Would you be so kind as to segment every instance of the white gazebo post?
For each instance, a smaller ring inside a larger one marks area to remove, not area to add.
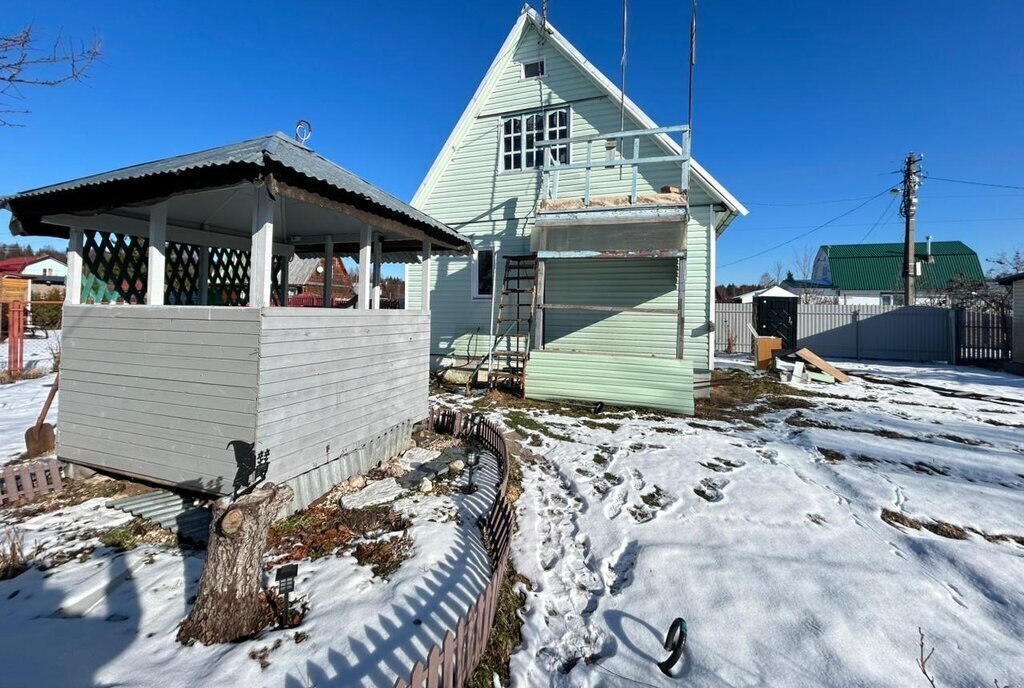
[[[83,260],[84,232],[80,227],[70,227],[67,257],[67,272],[65,286],[65,305],[75,305],[81,303]]]
[[[329,236],[325,238],[324,245],[323,287],[323,308],[333,308],[333,268],[334,254],[333,249],[334,245],[333,238]]]
[[[372,246],[372,228],[367,225],[362,228],[359,256],[358,293],[357,305],[359,309],[369,309],[371,305],[371,292],[372,270],[371,262]]]
[[[372,309],[380,309],[381,289],[382,247],[382,238],[378,235],[373,238],[372,247],[373,277],[372,290]]]
[[[271,285],[274,203],[265,187],[258,184],[255,188],[256,196],[253,213],[252,238],[250,261],[250,283],[249,306],[260,307],[267,307],[271,305]]]
[[[422,281],[421,286],[421,309],[424,311],[430,311],[430,283],[431,253],[432,247],[430,241],[423,241],[421,263],[421,277]]]
[[[209,301],[208,295],[209,283],[209,265],[210,251],[209,247],[203,246],[199,247],[200,253],[199,257],[198,278],[199,305],[208,305]]]
[[[282,307],[287,307],[289,298],[289,277],[290,257],[285,255],[279,255],[278,257],[280,268],[280,277],[278,303]]]
[[[164,297],[166,261],[166,244],[167,202],[162,202],[151,207],[149,213],[149,227],[147,257],[147,283],[146,302],[150,305],[164,305]]]

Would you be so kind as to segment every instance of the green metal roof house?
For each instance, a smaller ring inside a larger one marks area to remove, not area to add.
[[[874,244],[825,245],[820,247],[815,259],[810,283],[802,285],[805,289],[815,289],[836,297],[841,304],[884,305],[903,305],[903,283],[904,243],[880,243]],[[927,241],[915,243],[918,271],[916,284],[919,302],[939,303],[951,280],[984,281],[984,274],[977,254],[961,241],[931,241],[930,236]]]
[[[659,127],[529,5],[521,13],[415,195],[413,205],[472,239],[474,256],[435,259],[423,294],[421,265],[407,265],[408,306],[415,309],[426,297],[432,304],[431,353],[435,367],[476,360],[488,361],[489,379],[506,378],[524,386],[526,396],[543,399],[566,398],[692,412],[694,395],[708,390],[713,355],[715,240],[737,216],[748,214],[743,205],[689,155],[689,132],[686,126]]]

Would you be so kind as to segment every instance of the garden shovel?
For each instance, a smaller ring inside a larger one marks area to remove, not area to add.
[[[36,423],[25,431],[26,451],[24,457],[32,457],[51,452],[55,447],[55,432],[52,424],[44,422],[58,389],[59,379],[59,373],[52,386]]]

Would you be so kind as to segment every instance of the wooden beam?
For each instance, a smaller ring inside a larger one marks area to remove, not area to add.
[[[361,235],[361,244],[359,254],[358,297],[357,305],[358,309],[370,309],[372,272],[371,260],[372,248],[372,226],[364,225]]]
[[[209,256],[210,254],[209,247],[200,247],[200,259],[198,271],[199,297],[199,305],[208,305],[209,273]]]
[[[87,217],[68,215],[55,215],[44,218],[46,222],[59,225],[72,226],[82,229],[104,231],[129,236],[148,237],[148,219],[120,214],[106,214]],[[201,246],[225,248],[247,251],[251,249],[251,237],[230,233],[225,233],[214,227],[199,229],[180,226],[172,218],[167,221],[167,241]],[[295,251],[293,245],[282,243],[274,243],[274,253],[291,257]]]
[[[430,241],[422,241],[421,271],[421,309],[426,312],[430,311],[430,283],[431,259],[432,245]]]
[[[273,234],[274,200],[270,197],[268,189],[261,184],[255,187],[256,194],[253,210],[253,217],[250,262],[250,283],[249,306],[266,307],[271,306],[271,278],[273,247]]]
[[[289,298],[289,278],[290,258],[283,256],[279,256],[281,277],[280,278],[278,303],[283,307],[287,307]]]
[[[410,239],[422,240],[427,234],[424,230],[415,228],[410,225],[363,210],[349,204],[332,200],[315,193],[303,190],[275,179],[274,184],[275,191],[280,195],[305,203],[348,215],[355,219],[384,231],[391,232]],[[462,248],[452,243],[438,240],[432,236],[432,240],[448,249],[458,250]]]
[[[382,261],[381,238],[379,234],[374,237],[372,244],[373,279],[372,288],[372,309],[380,309],[381,289],[381,265]]]
[[[149,211],[148,245],[147,252],[147,288],[146,301],[148,305],[164,305],[164,297],[166,262],[167,202],[162,202],[151,207]]]
[[[324,242],[323,291],[323,308],[331,308],[333,305],[333,271],[334,249],[333,240],[328,236]]]
[[[84,233],[83,229],[78,227],[70,227],[67,257],[67,273],[65,283],[65,304],[73,305],[81,303]]]

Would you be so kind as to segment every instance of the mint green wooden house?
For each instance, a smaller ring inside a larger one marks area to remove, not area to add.
[[[708,393],[713,360],[715,239],[747,209],[689,155],[689,132],[685,126],[659,127],[532,9],[525,7],[414,197],[412,204],[472,239],[474,257],[437,257],[429,267],[429,292],[424,300],[422,266],[407,265],[408,307],[421,308],[426,300],[432,309],[431,352],[435,369],[486,360],[483,372],[499,370],[518,345],[501,314],[503,256],[536,255],[531,314],[523,386],[527,398],[576,399],[693,413],[693,397]]]

